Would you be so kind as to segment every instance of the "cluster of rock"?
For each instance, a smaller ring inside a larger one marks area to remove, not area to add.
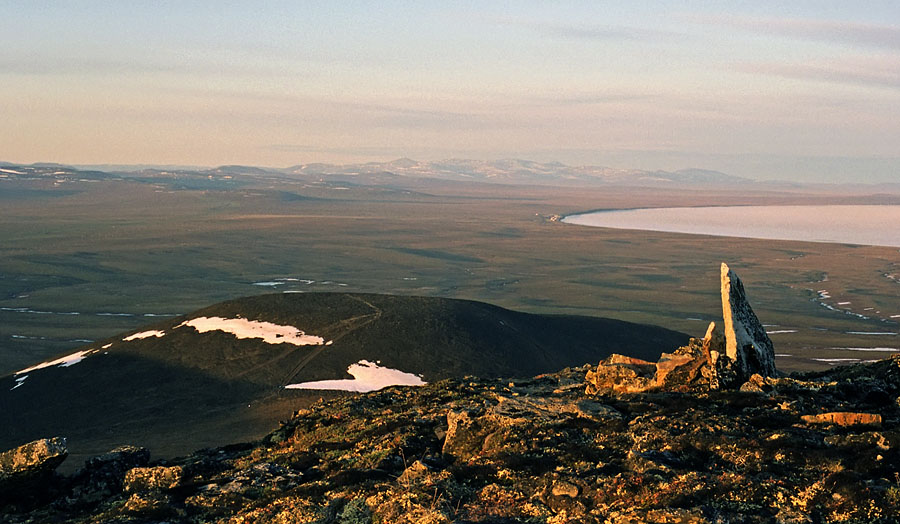
[[[679,348],[672,353],[663,353],[656,363],[616,354],[600,362],[596,370],[587,374],[587,392],[592,395],[599,392],[636,393],[656,389],[676,391],[697,391],[739,387],[754,390],[762,380],[776,377],[774,347],[765,330],[750,306],[741,279],[723,262],[721,268],[721,292],[724,334],[715,322],[711,322],[703,339],[691,339],[688,345]]]
[[[414,388],[396,388],[325,402],[298,413],[261,442],[204,450],[178,460],[147,462],[146,450],[124,448],[90,460],[76,476],[55,478],[51,492],[29,501],[6,499],[0,506],[0,522],[15,524],[34,522],[89,523],[277,523],[292,522],[373,523],[528,522],[532,523],[743,522],[900,522],[900,489],[895,478],[900,457],[900,355],[893,360],[762,381],[761,392],[721,390],[679,392],[656,389],[630,394],[585,394],[584,375],[597,367],[587,366],[525,380],[451,380]]]
[[[260,442],[203,450],[176,460],[151,462],[147,450],[126,446],[90,460],[71,478],[51,473],[66,454],[61,438],[37,442],[0,455],[0,521],[11,524],[40,523],[335,523],[599,523],[846,522],[891,523],[900,521],[900,358],[777,378],[743,305],[735,301],[723,336],[715,330],[653,363],[617,356],[600,363],[523,380],[448,380],[414,388],[395,388],[322,402],[295,415]],[[730,295],[743,292],[734,275],[726,270]]]

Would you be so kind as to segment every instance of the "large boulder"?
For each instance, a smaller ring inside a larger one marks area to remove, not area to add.
[[[106,453],[93,457],[86,461],[84,467],[76,472],[72,479],[73,488],[67,499],[69,506],[81,508],[90,507],[111,496],[121,493],[126,473],[134,468],[145,466],[149,463],[150,453],[147,449],[140,447],[125,445],[116,448]]]
[[[741,279],[723,262],[721,268],[721,292],[724,324],[725,352],[728,361],[724,367],[730,367],[734,371],[736,381],[743,382],[755,373],[765,377],[774,377],[776,373],[774,347],[765,330],[753,311],[748,300]]]
[[[596,394],[621,393],[637,393],[645,391],[651,388],[655,385],[654,375],[657,368],[656,364],[639,359],[618,354],[613,354],[600,362],[595,369],[586,371],[586,393],[590,395]]]
[[[704,352],[704,341],[691,338],[688,345],[680,347],[672,353],[663,353],[656,364],[655,381],[655,386],[664,390],[677,391],[685,391],[710,388],[710,368],[708,356]]]
[[[31,497],[39,495],[44,489],[53,475],[55,470],[65,459],[68,455],[66,440],[60,437],[36,440],[0,454],[0,504],[13,501],[23,496]]]
[[[182,481],[184,477],[183,469],[179,466],[157,466],[153,467],[135,467],[126,472],[123,481],[123,491],[127,493],[148,492],[154,492],[168,490],[177,487]]]

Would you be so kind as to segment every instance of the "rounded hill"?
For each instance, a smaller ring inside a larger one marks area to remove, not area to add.
[[[71,453],[87,457],[126,443],[145,446],[162,455],[177,455],[198,448],[260,437],[299,408],[323,397],[369,390],[389,384],[413,384],[469,375],[485,377],[527,377],[599,360],[614,352],[651,360],[687,342],[687,335],[658,327],[602,318],[521,313],[479,302],[441,298],[342,293],[266,294],[223,302],[181,317],[150,325],[139,331],[91,344],[70,355],[36,365],[0,379],[0,426],[9,429],[0,436],[0,448],[10,448],[34,439],[49,436],[67,436]]]

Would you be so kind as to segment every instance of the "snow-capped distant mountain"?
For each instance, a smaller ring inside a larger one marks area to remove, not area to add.
[[[388,162],[375,162],[339,165],[320,163],[303,164],[281,169],[236,165],[225,165],[214,168],[185,168],[145,167],[138,170],[119,169],[108,171],[86,170],[55,164],[34,164],[30,165],[0,164],[0,172],[5,178],[42,179],[53,176],[69,179],[127,179],[135,181],[158,179],[176,179],[190,187],[208,187],[211,180],[235,185],[237,177],[254,177],[259,178],[293,176],[324,178],[334,177],[348,181],[347,177],[356,177],[356,183],[371,184],[384,183],[401,178],[458,181],[474,181],[499,184],[591,186],[615,185],[624,186],[690,186],[695,185],[714,186],[749,185],[755,181],[715,171],[691,168],[676,171],[627,169],[598,166],[570,166],[557,162],[540,162],[517,159],[486,161],[466,159],[450,159],[437,161],[421,162],[407,158],[401,158]]]
[[[518,159],[508,159],[489,161],[454,159],[426,162],[418,162],[405,157],[391,162],[342,165],[335,165],[318,163],[293,166],[283,171],[290,174],[343,175],[363,175],[381,173],[390,173],[403,176],[464,181],[477,181],[512,184],[627,185],[719,184],[752,183],[750,179],[738,177],[715,171],[699,169],[685,169],[672,172],[659,170],[654,171],[614,168],[599,166],[570,166],[557,162],[544,163]]]

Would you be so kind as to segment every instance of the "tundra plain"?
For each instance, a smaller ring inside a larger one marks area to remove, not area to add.
[[[182,314],[222,300],[270,292],[342,291],[474,299],[525,312],[591,315],[652,324],[701,336],[709,321],[721,318],[718,278],[719,262],[726,261],[740,272],[758,316],[771,332],[781,370],[820,369],[844,362],[883,358],[900,349],[900,252],[895,248],[706,236],[586,227],[560,223],[555,217],[595,209],[698,205],[899,203],[900,197],[861,189],[726,187],[714,189],[616,186],[564,187],[459,182],[380,175],[363,179],[277,176],[242,172],[201,176],[3,178],[0,183],[3,217],[0,228],[0,374],[11,373],[84,344],[153,323],[161,316]]]

